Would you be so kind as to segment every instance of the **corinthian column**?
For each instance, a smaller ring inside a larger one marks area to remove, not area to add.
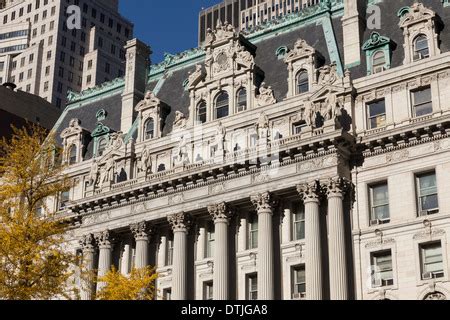
[[[168,222],[170,223],[174,236],[172,282],[172,300],[187,300],[187,237],[191,221],[190,216],[182,212],[168,217]]]
[[[306,283],[306,296],[308,300],[323,300],[322,252],[321,243],[319,198],[320,186],[317,181],[309,184],[300,185],[296,188],[304,202],[305,210],[305,236],[306,248],[305,261]]]
[[[270,193],[264,193],[251,196],[251,200],[257,211],[258,217],[258,256],[257,254],[258,263],[257,267],[258,273],[258,300],[274,300],[274,266],[273,243],[273,224],[272,220],[273,216],[273,209],[274,203]]]
[[[134,266],[136,269],[140,269],[144,268],[148,266],[148,247],[149,243],[150,229],[146,222],[139,222],[141,223],[134,224],[130,226],[131,231],[135,237],[136,245],[135,261]]]
[[[107,274],[111,270],[112,256],[112,237],[109,230],[103,232],[96,235],[96,239],[99,247],[99,259],[98,274],[98,278],[100,278]],[[97,282],[97,293],[105,286],[105,282]]]
[[[331,180],[326,185],[328,200],[329,237],[329,254],[330,276],[330,296],[331,300],[348,300],[348,272],[346,262],[346,252],[343,199],[346,190],[349,188],[349,182],[342,178],[329,179]]]
[[[92,300],[94,295],[95,288],[93,279],[94,275],[94,269],[95,241],[93,234],[90,234],[85,236],[80,240],[80,244],[82,248],[83,262],[80,282],[81,286],[81,300]]]
[[[214,272],[213,281],[214,279],[213,296],[214,300],[229,300],[229,268],[228,270],[229,263],[228,256],[229,258],[228,245],[228,228],[230,220],[232,216],[232,212],[228,206],[224,203],[208,206],[208,210],[215,224],[215,239],[214,262]]]

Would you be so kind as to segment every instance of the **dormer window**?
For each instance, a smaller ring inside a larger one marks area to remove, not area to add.
[[[434,11],[426,7],[421,3],[416,2],[409,7],[402,8],[398,13],[400,20],[399,26],[403,29],[404,39],[404,45],[405,55],[404,64],[407,64],[427,58],[438,56],[441,52],[439,45],[439,32],[441,29],[440,20]]]
[[[72,145],[69,150],[69,165],[72,165],[77,163],[77,154],[78,152],[77,147],[76,145]]]
[[[200,124],[206,123],[207,119],[207,106],[205,101],[201,101],[197,106],[196,115],[197,122],[202,123]]]
[[[145,125],[145,140],[150,140],[154,138],[155,127],[155,123],[153,119],[151,118],[149,119],[148,119]]]
[[[391,65],[392,42],[388,37],[382,36],[377,32],[372,32],[370,39],[367,40],[363,46],[363,50],[366,54],[367,68],[367,74],[370,75],[380,73],[386,70],[390,69]]]
[[[297,94],[301,94],[305,93],[309,91],[309,80],[308,73],[306,70],[302,70],[298,73],[297,78]]]
[[[229,96],[227,92],[223,91],[219,93],[216,99],[215,107],[215,111],[216,119],[220,119],[228,116],[229,114]]]
[[[238,113],[241,112],[246,111],[247,109],[247,91],[245,88],[241,88],[237,93],[237,102],[236,104],[237,108],[236,108]]]
[[[383,72],[385,69],[386,61],[386,57],[383,51],[377,51],[373,56],[372,66],[373,68],[373,74]]]
[[[417,36],[414,41],[414,61],[415,61],[427,58],[431,55],[430,54],[428,39],[425,35],[421,34],[422,35]]]

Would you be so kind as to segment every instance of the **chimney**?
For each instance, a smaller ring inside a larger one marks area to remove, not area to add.
[[[362,41],[361,39],[363,27],[363,18],[365,15],[365,9],[364,1],[358,0],[344,0],[344,15],[342,19],[343,32],[344,36],[344,57],[345,69],[361,64],[361,53]]]
[[[128,41],[125,47],[126,53],[126,63],[125,88],[122,97],[122,106],[121,129],[122,132],[127,133],[132,127],[135,117],[134,107],[144,98],[145,91],[147,83],[150,64],[150,56],[152,52],[150,47],[137,39],[133,39]]]

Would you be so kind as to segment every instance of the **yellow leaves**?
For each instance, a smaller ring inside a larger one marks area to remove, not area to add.
[[[141,269],[133,269],[129,276],[124,276],[114,268],[104,276],[97,280],[105,285],[97,294],[97,300],[153,300],[155,293],[155,281],[158,276],[155,272],[154,268],[149,267]]]
[[[73,273],[70,268],[77,261],[72,253],[63,250],[64,240],[63,235],[67,228],[57,220],[42,219],[36,215],[37,204],[42,203],[70,187],[60,168],[53,166],[43,166],[42,163],[53,162],[53,154],[49,151],[54,149],[54,140],[52,136],[47,138],[45,131],[37,127],[33,127],[29,133],[26,129],[14,129],[15,134],[10,141],[0,140],[0,294],[1,298],[14,300],[49,299],[59,296],[70,298],[75,291],[68,286],[69,280]]]

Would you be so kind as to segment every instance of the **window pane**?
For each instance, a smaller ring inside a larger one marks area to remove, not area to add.
[[[380,185],[372,187],[373,199],[374,205],[383,205],[387,203],[389,198],[388,185],[386,184],[382,184],[384,185]]]
[[[429,88],[426,89],[413,92],[414,100],[414,104],[416,105],[426,103],[431,101],[431,89]]]
[[[368,105],[369,109],[369,116],[372,117],[379,115],[385,114],[385,100],[380,100],[380,101],[373,103],[372,103]]]

